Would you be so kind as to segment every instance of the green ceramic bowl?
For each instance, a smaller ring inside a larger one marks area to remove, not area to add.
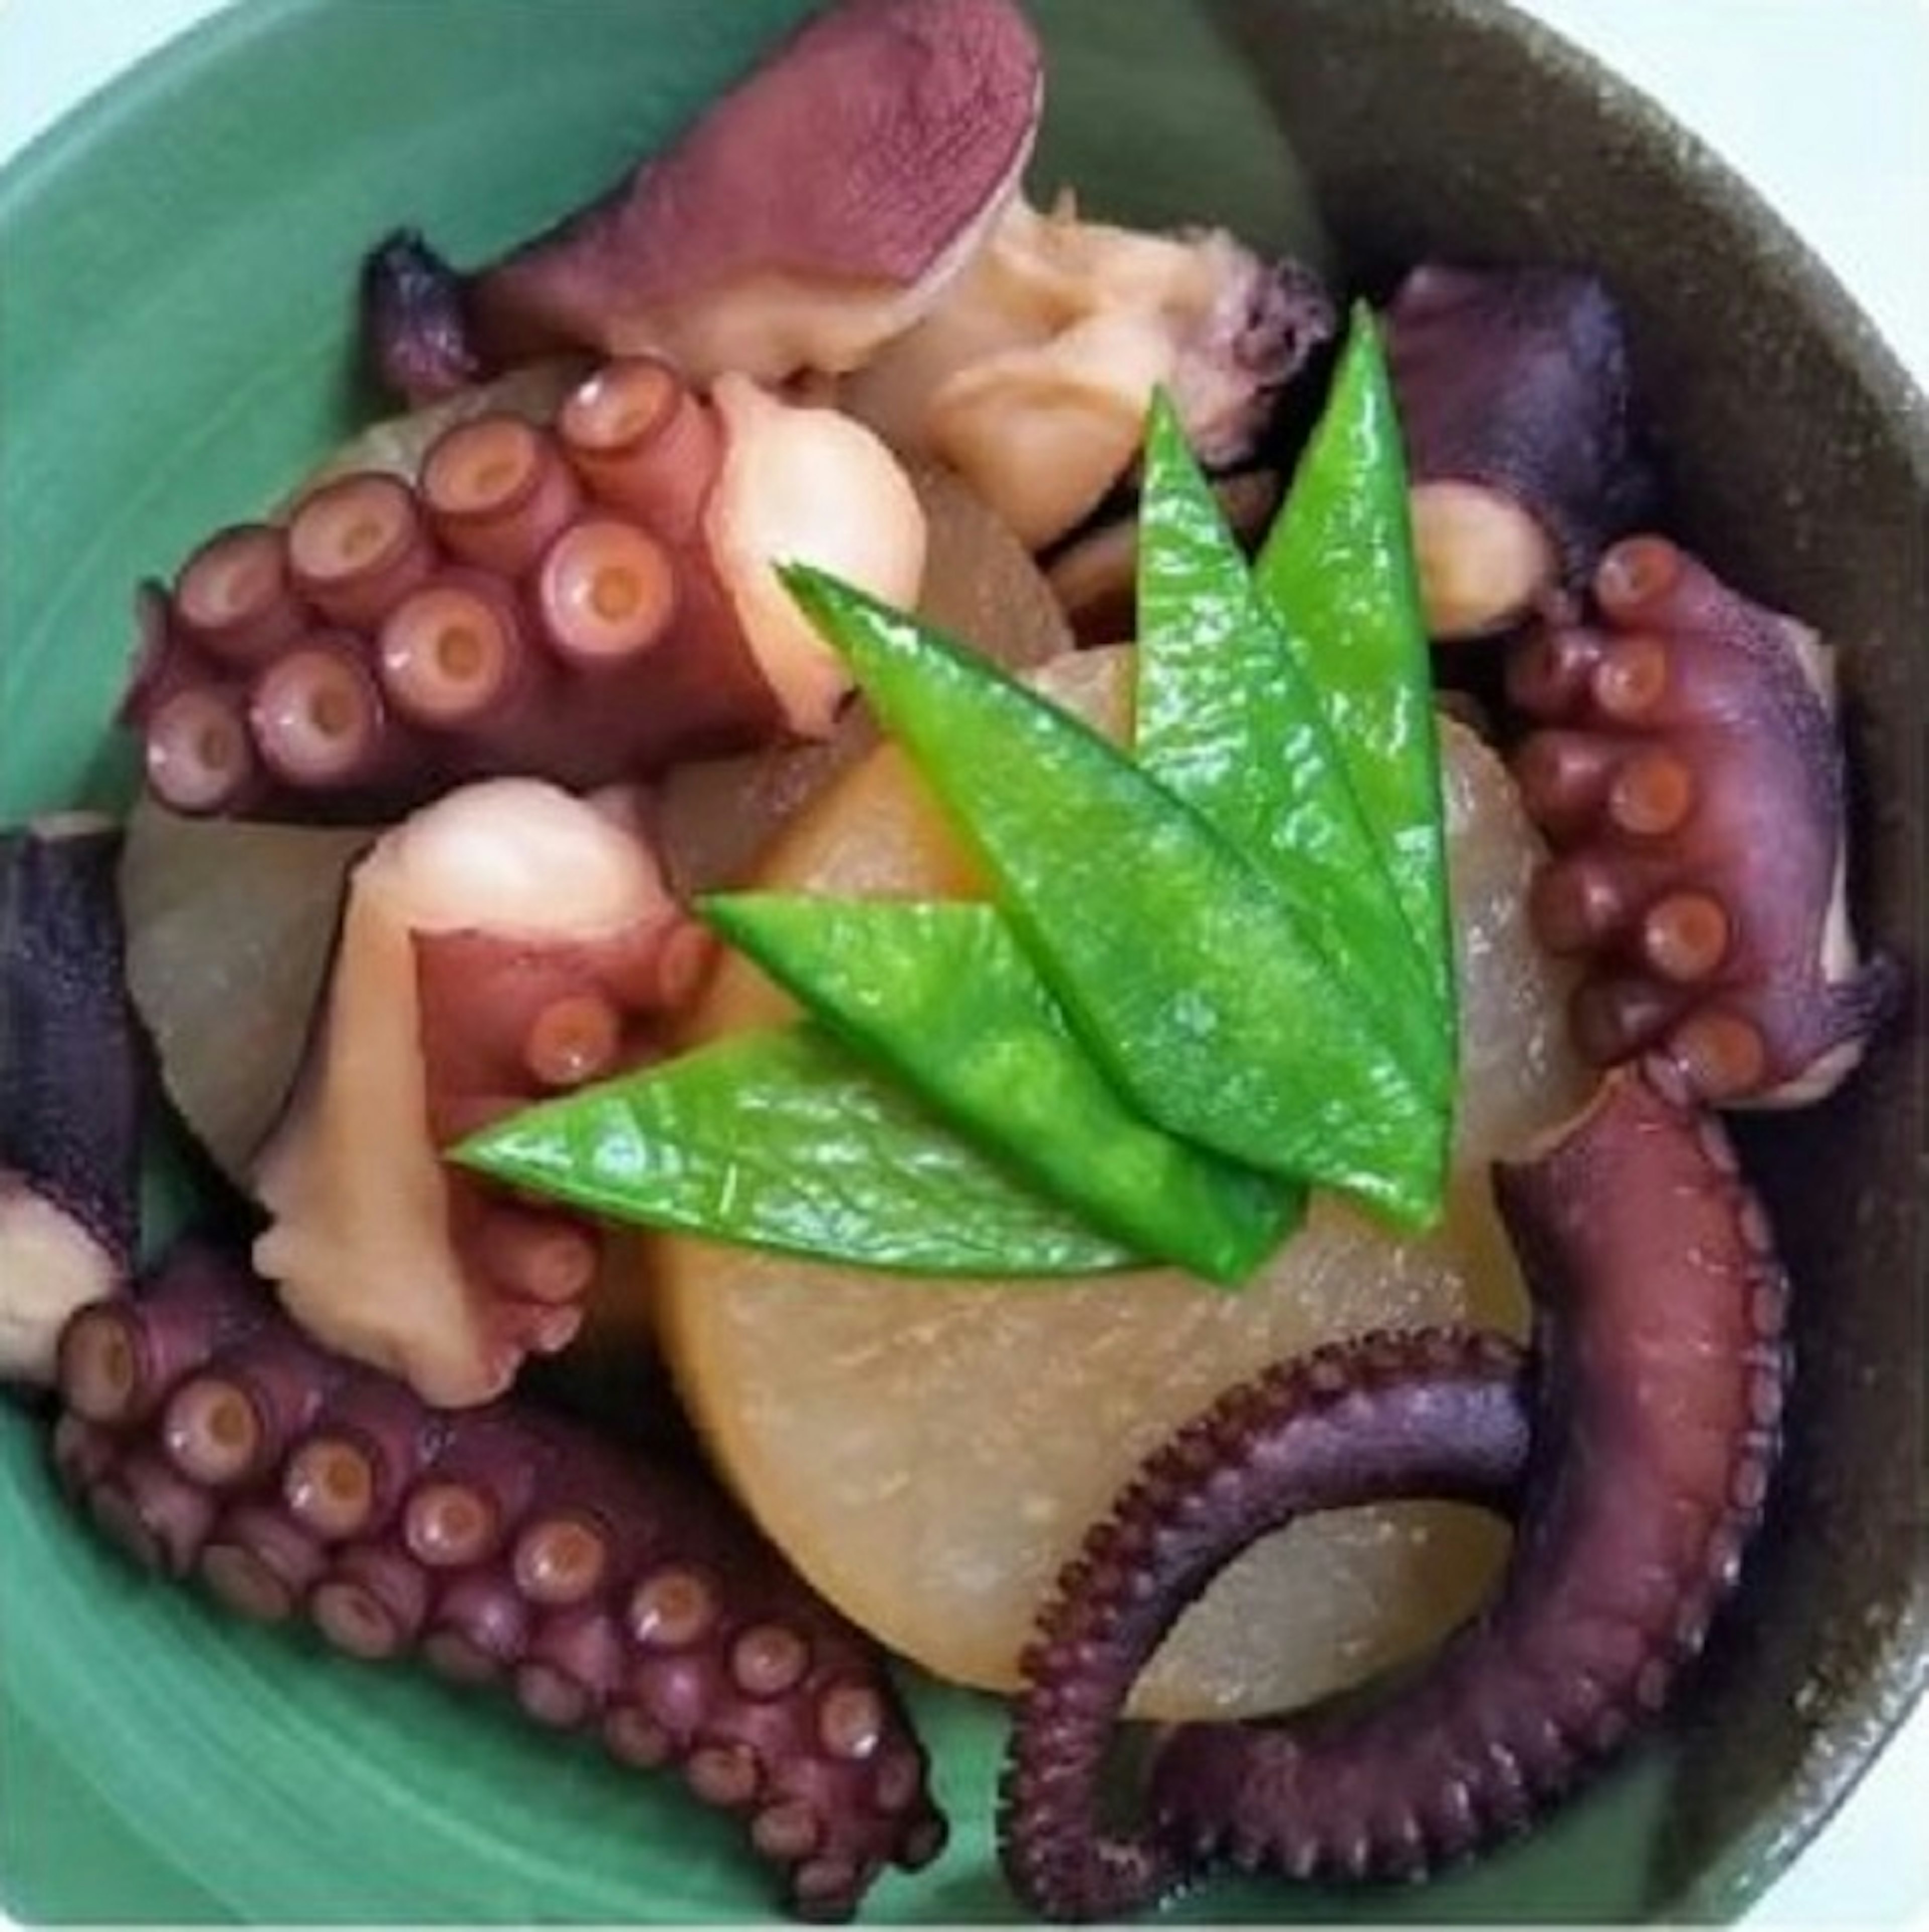
[[[409,0],[407,5],[254,0],[130,76],[22,158],[0,182],[5,264],[0,816],[124,794],[128,758],[106,727],[122,675],[132,580],[170,568],[202,531],[266,505],[365,407],[352,358],[350,293],[358,251],[398,220],[419,220],[460,257],[484,253],[550,217],[670,130],[799,9],[796,0]],[[1756,594],[1819,620],[1846,646],[1850,725],[1862,788],[1860,911],[1880,941],[1921,958],[1925,430],[1921,402],[1834,286],[1760,206],[1651,109],[1541,32],[1476,0],[1037,0],[1053,64],[1041,181],[1076,181],[1094,209],[1144,220],[1224,220],[1263,243],[1303,237],[1302,167],[1349,270],[1368,274],[1424,252],[1591,263],[1628,302],[1689,538]],[[0,1892],[27,1918],[322,1921],[716,1920],[760,1915],[767,1897],[725,1825],[678,1795],[530,1736],[506,1712],[215,1618],[184,1593],[138,1582],[74,1528],[50,1492],[37,1429],[10,1412],[0,1426],[0,1738],[5,1749]],[[1422,1891],[1349,1897],[1286,1887],[1214,1887],[1196,1909],[1218,1918],[1619,1920],[1732,1915],[1798,1850],[1876,1750],[1924,1680],[1922,1041],[1918,1018],[1836,1102],[1748,1138],[1799,1284],[1802,1370],[1785,1486],[1737,1610],[1668,1730],[1522,1845]],[[944,1921],[1012,1916],[991,1862],[988,1808],[1004,1724],[990,1700],[914,1686],[957,1836],[934,1871],[879,1887],[873,1917]]]

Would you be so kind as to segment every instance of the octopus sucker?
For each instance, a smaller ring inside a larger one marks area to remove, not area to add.
[[[1047,1612],[1026,1665],[1002,1822],[1006,1866],[1029,1905],[1060,1918],[1117,1916],[1220,1862],[1307,1879],[1414,1877],[1523,1827],[1664,1708],[1729,1590],[1765,1502],[1778,1448],[1787,1286],[1760,1205],[1746,1187],[1720,1128],[1673,1062],[1654,1056],[1611,1074],[1583,1112],[1521,1158],[1496,1165],[1494,1192],[1535,1300],[1532,1366],[1484,1336],[1389,1337],[1286,1364],[1243,1395],[1235,1391],[1144,1466]],[[1270,1724],[1188,1723],[1161,1736],[1147,1773],[1146,1818],[1130,1839],[1107,1840],[1096,1827],[1096,1780],[1106,1738],[1133,1677],[1185,1604],[1256,1534],[1300,1514],[1384,1494],[1388,1480],[1415,1494],[1450,1491],[1512,1510],[1516,1531],[1508,1566],[1492,1602],[1422,1669],[1375,1701],[1325,1706]],[[1183,1504],[1205,1490],[1216,1507],[1189,1520]]]
[[[1228,1392],[1154,1454],[1061,1576],[1019,1666],[1022,1682],[1001,1790],[1000,1854],[1007,1875],[1028,1906],[1052,1918],[1116,1918],[1149,1904],[1180,1885],[1223,1834],[1156,1826],[1116,1835],[1099,1828],[1099,1789],[1118,1714],[1135,1678],[1184,1608],[1240,1550],[1303,1514],[1394,1497],[1426,1496],[1509,1508],[1528,1460],[1529,1400],[1524,1357],[1512,1342],[1478,1331],[1436,1330],[1379,1333],[1296,1358]]]
[[[364,1660],[375,1661],[406,1653],[418,1640],[428,1617],[431,1592],[426,1572],[391,1545],[358,1543],[334,1551],[326,1568],[310,1589],[308,1612],[318,1630],[333,1647]]]
[[[614,1453],[562,1419],[506,1402],[451,1422],[405,1388],[334,1358],[286,1321],[237,1258],[201,1246],[178,1248],[128,1298],[69,1322],[53,1448],[64,1492],[132,1560],[172,1576],[190,1576],[236,1613],[268,1623],[304,1621],[344,1654],[370,1662],[416,1654],[452,1682],[502,1681],[532,1720],[548,1729],[596,1732],[620,1763],[673,1768],[699,1801],[744,1816],[749,1844],[777,1872],[788,1903],[807,1918],[848,1918],[884,1867],[920,1865],[942,1844],[944,1826],[926,1786],[926,1761],[873,1645],[817,1598],[704,1478]],[[426,1562],[404,1529],[408,1510],[296,1509],[296,1472],[380,1438],[399,1466],[379,1479],[393,1487],[407,1465],[411,1494],[475,1487],[491,1469],[508,1485],[501,1513],[520,1528],[492,1544],[501,1561]],[[170,1419],[213,1382],[260,1411],[295,1419],[255,1455],[212,1468],[180,1454]],[[108,1413],[94,1387],[100,1316],[125,1328],[136,1389]],[[850,1712],[860,1705],[867,1749],[852,1754]],[[840,1699],[847,1717],[827,1726],[826,1710]]]
[[[680,760],[827,734],[849,689],[848,677],[781,590],[774,566],[793,559],[818,562],[898,603],[914,602],[925,565],[926,520],[905,472],[870,430],[836,412],[784,402],[733,376],[702,397],[664,362],[635,358],[592,373],[544,423],[504,406],[444,426],[410,476],[377,467],[332,474],[297,499],[284,522],[230,526],[198,548],[168,586],[146,584],[136,600],[140,642],[121,716],[141,736],[149,790],[179,813],[362,821],[392,818],[465,779],[530,773],[580,789],[649,776]]]
[[[500,779],[457,790],[383,835],[353,872],[320,1030],[284,1117],[256,1162],[251,1186],[272,1220],[256,1246],[256,1263],[298,1319],[332,1348],[408,1380],[439,1406],[472,1406],[500,1393],[526,1354],[553,1353],[573,1339],[604,1252],[606,1230],[589,1216],[514,1200],[442,1162],[439,1150],[514,1108],[656,1058],[664,1050],[669,1023],[708,953],[703,933],[670,894],[653,850],[633,827],[554,788],[529,779]]]
[[[326,1541],[338,1541],[384,1531],[400,1508],[407,1486],[421,1467],[434,1438],[446,1432],[446,1423],[425,1419],[421,1408],[385,1378],[362,1372],[348,1378],[329,1400],[327,1424],[308,1429],[282,1466],[281,1498],[291,1516]]]
[[[1628,347],[1618,311],[1605,287],[1592,275],[1552,268],[1477,269],[1428,262],[1407,274],[1384,314],[1386,347],[1409,458],[1412,520],[1421,592],[1432,636],[1456,640],[1510,628],[1584,584],[1606,544],[1635,526],[1653,496],[1653,480],[1636,428]]]
[[[1550,622],[1517,644],[1508,663],[1509,695],[1535,726],[1514,752],[1513,766],[1526,806],[1558,850],[1534,885],[1529,908],[1543,943],[1588,962],[1574,1006],[1574,1035],[1583,1053],[1604,1066],[1652,1050],[1672,1055],[1704,1099],[1718,1106],[1792,1106],[1822,1097],[1844,1078],[1900,995],[1900,969],[1887,955],[1860,958],[1847,916],[1844,760],[1837,728],[1833,652],[1804,625],[1749,602],[1666,538],[1642,534],[1612,547],[1593,574],[1590,616]]]

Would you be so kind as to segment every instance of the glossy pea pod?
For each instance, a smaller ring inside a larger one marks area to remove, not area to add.
[[[918,769],[1082,1044],[1137,1109],[1165,1130],[1262,1172],[1350,1192],[1399,1222],[1424,1222],[1438,1206],[1442,1106],[1436,1082],[1415,1075],[1250,854],[1094,732],[919,623],[822,573],[799,567],[787,579]]]
[[[593,1732],[622,1764],[676,1769],[698,1798],[743,1817],[752,1847],[779,1870],[790,1908],[812,1919],[848,1917],[885,1865],[921,1866],[942,1847],[945,1828],[926,1789],[926,1760],[871,1643],[811,1592],[708,1484],[691,1474],[631,1461],[571,1424],[507,1401],[452,1417],[428,1409],[402,1384],[330,1357],[290,1325],[240,1262],[206,1246],[183,1244],[128,1299],[82,1309],[61,1338],[54,1458],[64,1489],[126,1552],[146,1567],[198,1580],[230,1609],[268,1622],[304,1618],[336,1648],[370,1660],[418,1653],[446,1678],[503,1683],[531,1718],[552,1729]]]
[[[1414,555],[1402,429],[1378,329],[1364,307],[1357,310],[1327,407],[1312,436],[1285,504],[1255,563],[1255,582],[1318,694],[1338,757],[1431,984],[1432,1006],[1450,1066],[1456,1046],[1456,999],[1432,668]]]
[[[1331,397],[1266,548],[1270,571],[1250,572],[1168,404],[1161,398],[1149,424],[1138,587],[1139,653],[1134,751],[1140,766],[1196,809],[1261,869],[1336,973],[1343,974],[1412,1072],[1443,1098],[1452,1094],[1454,1053],[1442,800],[1426,643],[1410,579],[1396,568],[1406,538],[1398,427],[1384,405],[1384,378],[1370,319],[1356,322]],[[1349,525],[1348,552],[1336,556],[1333,510],[1343,503]]]
[[[1280,602],[1256,586],[1168,405],[1154,404],[1145,464],[1136,729],[1129,754],[904,614],[818,571],[793,569],[788,584],[899,740],[992,888],[992,904],[872,903],[763,894],[712,898],[704,916],[801,1003],[822,1036],[746,1040],[497,1124],[458,1153],[492,1178],[624,1219],[828,1258],[942,1272],[1062,1273],[1072,1247],[969,1158],[974,1149],[1036,1190],[1039,1204],[1136,1254],[1236,1284],[1292,1229],[1310,1179],[1352,1192],[1401,1223],[1422,1224],[1438,1210],[1450,1135],[1456,1028],[1446,916],[1443,812],[1424,638],[1413,582],[1399,439],[1371,321],[1361,316],[1316,446],[1295,482],[1282,566],[1318,594]],[[1322,568],[1355,551],[1371,566],[1358,598],[1319,589]],[[828,1118],[831,1088],[862,1094],[857,1120]],[[922,1200],[877,1185],[892,1167],[920,1178]],[[724,1066],[754,1084],[732,1094],[716,1076]],[[929,1113],[892,1106],[893,1084]],[[974,1192],[994,1211],[958,1212]]]
[[[1327,713],[1316,670],[1354,642],[1330,606],[1298,612],[1305,634],[1289,634],[1255,584],[1167,399],[1158,398],[1149,422],[1142,519],[1134,761],[1252,862],[1375,1018],[1410,1072],[1447,1094],[1454,1057],[1450,973],[1409,914],[1444,908],[1444,854],[1424,637],[1408,581],[1383,572],[1374,580],[1370,642],[1403,681],[1394,700],[1375,689],[1374,704],[1420,706],[1426,739],[1358,746],[1341,736],[1374,721]],[[842,1037],[902,1078],[949,1120],[1122,1241],[1216,1280],[1238,1282],[1288,1230],[1303,1210],[1304,1190],[1214,1157],[1134,1113],[1084,1051],[1006,920],[994,906],[842,903],[766,895],[710,900],[704,915]],[[1394,555],[1405,538],[1400,453],[1370,322],[1362,320],[1318,445],[1294,484],[1294,500],[1317,506],[1294,526],[1292,564],[1303,570],[1321,562],[1332,538],[1322,501],[1339,480],[1371,498],[1358,537]],[[1349,763],[1376,789],[1381,823],[1362,810]],[[1434,1120],[1434,1146],[1444,1160],[1449,1117],[1444,1105]],[[1403,842],[1384,824],[1389,796],[1404,814]],[[1339,681],[1346,692],[1360,676],[1356,664]]]
[[[810,1021],[731,1036],[660,1064],[526,1110],[485,1127],[451,1151],[450,1159],[496,1181],[616,1220],[820,1259],[831,1258],[919,1275],[1077,1275],[1130,1265],[1142,1258],[1040,1194]]]
[[[1160,1130],[1128,1107],[1082,1049],[998,910],[982,904],[825,899],[814,896],[746,894],[710,899],[702,910],[711,924],[873,1060],[896,1073],[949,1121],[1132,1251],[1232,1285],[1246,1277],[1303,1214],[1304,1192],[1217,1157]]]

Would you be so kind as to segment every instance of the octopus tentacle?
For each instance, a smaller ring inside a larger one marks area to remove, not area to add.
[[[434,541],[418,493],[395,475],[373,470],[338,478],[313,490],[297,505],[286,528],[286,570],[295,590],[329,623],[354,632],[364,629],[432,572],[436,555]]]
[[[69,1324],[53,1450],[64,1490],[136,1562],[175,1576],[194,1575],[218,1601],[260,1622],[305,1620],[344,1654],[372,1660],[414,1654],[452,1682],[503,1681],[529,1716],[550,1729],[596,1731],[620,1762],[674,1768],[700,1801],[744,1816],[752,1847],[778,1870],[791,1906],[808,1918],[848,1917],[884,1865],[920,1866],[941,1848],[944,1826],[926,1788],[926,1761],[872,1644],[812,1593],[707,1483],[682,1471],[628,1461],[565,1422],[505,1402],[448,1420],[406,1389],[334,1359],[284,1320],[240,1264],[207,1248],[182,1248],[128,1301],[82,1312]],[[244,1396],[286,1424],[210,1463]],[[104,1403],[99,1355],[118,1335],[136,1388]],[[316,1472],[350,1470],[342,1507],[316,1505]],[[188,1455],[178,1454],[183,1410],[202,1424]],[[465,1500],[488,1519],[474,1536],[461,1533]],[[232,1340],[242,1310],[254,1317],[244,1341]]]
[[[520,417],[505,413],[488,416],[454,425],[440,436],[424,457],[419,489],[427,519],[440,543],[458,560],[502,578],[515,578],[530,568],[579,514],[584,488],[559,442]]]
[[[534,782],[502,780],[452,793],[380,839],[352,876],[322,1033],[286,1114],[257,1163],[254,1189],[273,1221],[256,1246],[256,1263],[306,1326],[332,1348],[404,1376],[440,1405],[471,1406],[500,1393],[528,1353],[550,1354],[573,1339],[605,1249],[606,1230],[588,1216],[518,1200],[442,1161],[438,1150],[516,1108],[655,1058],[710,953],[707,936],[670,896],[651,850],[635,832],[588,804]]]
[[[291,582],[286,541],[281,532],[271,524],[256,523],[231,526],[206,540],[181,567],[176,581],[172,616],[184,640],[220,661],[246,670],[265,661],[312,624],[314,614]]]
[[[1186,1602],[1258,1533],[1301,1509],[1354,1501],[1364,1478],[1336,1427],[1330,1462],[1301,1446],[1306,1410],[1274,1394],[1309,1376],[1317,1356],[1234,1394],[1150,1462],[1064,1578],[1027,1671],[1004,1820],[1007,1867],[1031,1904],[1064,1918],[1117,1913],[1219,1859],[1304,1878],[1412,1876],[1522,1827],[1665,1704],[1736,1578],[1768,1489],[1786,1381],[1786,1286],[1764,1214],[1742,1180],[1727,1136],[1674,1064],[1656,1057],[1612,1074],[1583,1114],[1531,1157],[1496,1167],[1496,1195],[1535,1300],[1533,1449],[1510,1564],[1493,1604],[1414,1678],[1376,1703],[1327,1706],[1274,1724],[1189,1724],[1162,1738],[1149,1771],[1149,1820],[1132,1839],[1088,1850],[1097,1748],[1138,1666]],[[1248,1502],[1269,1468],[1286,1470],[1299,1488],[1263,1514]],[[1406,1438],[1454,1468],[1456,1416],[1443,1442]],[[1396,1475],[1406,1493],[1430,1492],[1425,1460]],[[1394,1390],[1408,1404],[1431,1385],[1425,1375]],[[1331,1474],[1324,1490],[1297,1469],[1300,1458]],[[1666,1204],[1666,1211],[1628,1214],[1628,1200]]]
[[[402,1505],[399,1530],[410,1556],[428,1568],[452,1571],[494,1562],[507,1550],[510,1540],[535,1502],[552,1445],[517,1428],[497,1407],[454,1418],[430,1462],[424,1466]]]
[[[365,1660],[378,1660],[405,1654],[419,1639],[430,1614],[432,1588],[428,1572],[389,1543],[361,1541],[335,1550],[308,1593],[308,1612],[320,1633],[333,1647]]]
[[[1543,942],[1589,962],[1573,1010],[1578,1045],[1601,1065],[1656,1049],[1676,1058],[1703,1097],[1718,1105],[1793,1105],[1821,1096],[1845,1076],[1900,991],[1896,963],[1882,956],[1859,963],[1846,915],[1843,759],[1836,729],[1832,653],[1802,624],[1750,603],[1666,539],[1648,535],[1620,543],[1602,559],[1592,583],[1598,622],[1550,624],[1521,644],[1508,666],[1510,695],[1538,726],[1516,750],[1513,766],[1527,807],[1558,850],[1534,886],[1530,910]]]
[[[322,1543],[289,1516],[274,1499],[250,1496],[232,1502],[218,1516],[197,1556],[196,1570],[202,1583],[215,1598],[237,1614],[262,1623],[281,1623],[292,1618],[326,1568],[326,1556]]]
[[[417,479],[373,468],[331,477],[296,502],[284,525],[251,522],[219,531],[190,555],[170,587],[144,585],[136,602],[141,643],[121,716],[142,737],[149,788],[177,811],[274,817],[389,818],[462,779],[526,772],[579,789],[652,773],[679,760],[826,732],[849,680],[776,586],[772,565],[796,556],[826,563],[899,603],[914,600],[923,566],[924,519],[905,474],[877,438],[846,418],[761,397],[747,406],[741,381],[700,398],[664,362],[637,358],[601,370],[564,401],[553,427],[501,410],[455,423],[427,448]]]
[[[698,527],[707,479],[721,466],[722,428],[717,418],[662,362],[641,357],[610,363],[588,378],[565,400],[556,425],[573,466],[597,498],[681,542]]]
[[[412,397],[441,394],[476,374],[568,344],[613,351],[649,347],[702,377],[735,368],[772,382],[852,368],[926,312],[977,246],[984,227],[1011,194],[1030,151],[1042,101],[1040,48],[1022,10],[1010,0],[844,0],[818,10],[667,146],[605,192],[489,266],[459,277],[412,233],[391,237],[369,260],[362,279],[364,332],[374,364],[391,386]]]
[[[101,1532],[138,1561],[177,1577],[190,1574],[214,1527],[218,1501],[208,1490],[198,1486],[148,1444],[138,1444],[116,1456],[112,1466],[86,1480],[83,1486],[89,1513]]]
[[[1230,1391],[1150,1458],[1062,1576],[1020,1666],[1023,1682],[1001,1792],[1000,1855],[1012,1882],[1029,1906],[1054,1918],[1114,1918],[1151,1902],[1184,1880],[1194,1863],[1183,1840],[1151,1828],[1117,1835],[1098,1828],[1098,1790],[1109,1737],[1133,1682],[1186,1604],[1240,1549],[1304,1514],[1396,1497],[1428,1496],[1508,1506],[1527,1462],[1528,1426],[1524,1357],[1498,1336],[1444,1330],[1378,1334],[1321,1348]]]

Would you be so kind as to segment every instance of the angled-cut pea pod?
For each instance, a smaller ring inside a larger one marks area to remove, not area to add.
[[[1437,969],[1412,931],[1380,842],[1354,796],[1344,748],[1328,719],[1320,688],[1254,581],[1166,398],[1156,400],[1148,425],[1138,579],[1139,650],[1134,753],[1141,767],[1186,801],[1269,876],[1334,972],[1353,986],[1416,1078],[1442,1098],[1450,1094],[1453,1062],[1435,1012]]]
[[[823,574],[800,568],[787,573],[793,591],[847,661],[885,726],[902,742],[970,851],[993,882],[998,904],[1089,1052],[1139,1110],[1166,1129],[1269,1173],[1316,1180],[1357,1196],[1397,1220],[1424,1220],[1438,1205],[1445,1136],[1444,1111],[1375,1028],[1353,988],[1332,974],[1265,875],[1198,814],[1091,730],[920,624]]]
[[[703,910],[708,921],[868,1059],[889,1070],[954,1126],[1127,1247],[1227,1283],[1244,1279],[1300,1217],[1304,1192],[1216,1157],[1156,1128],[1130,1108],[1088,1058],[996,908],[983,903],[850,900],[755,892],[708,900]]]
[[[1436,1013],[1450,1054],[1455,1036],[1455,1000],[1431,662],[1412,549],[1405,459],[1400,425],[1376,328],[1365,308],[1358,310],[1325,410],[1299,465],[1286,503],[1258,557],[1254,578],[1320,695],[1360,808],[1375,834],[1414,937],[1433,975]]]
[[[1129,1265],[1138,1258],[956,1136],[895,1084],[872,1072],[820,1029],[808,1023],[735,1036],[656,1066],[524,1111],[482,1130],[452,1150],[458,1162],[504,1183],[617,1219],[804,1256],[935,1276],[998,1274],[1073,1275]]]

